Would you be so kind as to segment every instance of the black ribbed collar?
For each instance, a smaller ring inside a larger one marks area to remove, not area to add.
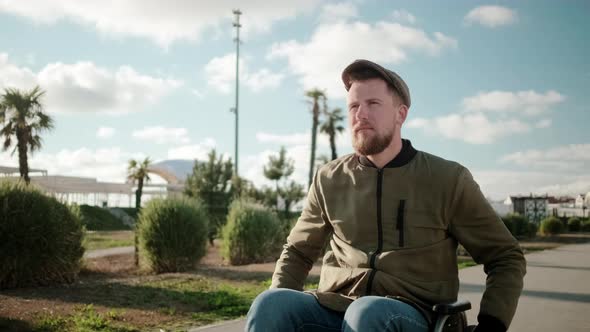
[[[406,139],[402,139],[402,148],[398,154],[389,162],[383,168],[394,168],[403,166],[409,163],[413,159],[417,152],[413,147],[410,141]],[[368,167],[372,167],[377,168],[366,156],[362,155],[358,157],[359,163],[363,165]]]

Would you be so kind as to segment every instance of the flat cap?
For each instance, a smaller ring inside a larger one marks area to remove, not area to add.
[[[354,61],[345,68],[342,73],[342,80],[347,91],[349,90],[351,85],[350,78],[350,73],[353,72],[364,69],[371,69],[378,73],[386,83],[394,88],[408,108],[410,107],[411,101],[409,89],[405,82],[398,74],[379,65],[369,60],[360,59]]]

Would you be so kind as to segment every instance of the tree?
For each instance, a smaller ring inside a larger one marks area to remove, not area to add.
[[[284,200],[285,204],[284,208],[285,210],[285,216],[287,217],[289,214],[291,204],[299,201],[305,197],[305,194],[303,185],[299,184],[294,181],[292,181],[279,191],[280,195]]]
[[[132,159],[128,161],[127,179],[132,183],[137,183],[137,188],[135,194],[136,199],[135,206],[137,210],[141,209],[141,200],[143,189],[144,183],[150,180],[148,173],[148,170],[151,164],[151,160],[147,157],[141,162]]]
[[[223,156],[218,157],[216,152],[213,148],[208,155],[208,160],[205,162],[195,161],[192,173],[187,179],[185,186],[185,194],[191,197],[195,197],[200,199],[206,204],[210,219],[209,240],[211,245],[225,221],[227,216],[228,208],[234,193],[231,187],[233,172],[233,165],[231,159],[223,160]],[[239,179],[234,179],[234,183],[242,183]]]
[[[39,133],[53,128],[53,119],[48,115],[43,112],[43,106],[41,102],[41,98],[45,93],[38,85],[29,91],[21,91],[17,89],[10,88],[6,88],[3,95],[0,98],[0,121],[1,125],[0,134],[4,139],[3,146],[3,151],[8,150],[13,144],[16,138],[16,145],[11,154],[18,151],[20,177],[28,184],[30,183],[27,151],[34,152],[38,150],[42,147],[42,139]]]
[[[137,188],[135,194],[136,200],[135,205],[138,212],[141,208],[141,200],[144,183],[144,181],[149,181],[148,171],[151,161],[148,156],[141,162],[132,159],[128,161],[127,178],[131,183],[137,183]],[[138,241],[138,234],[137,221],[135,225],[134,238],[134,260],[135,266],[139,266]]]
[[[326,97],[324,92],[318,89],[313,89],[305,92],[306,97],[311,98],[310,102],[312,105],[312,120],[311,143],[311,152],[310,159],[309,176],[308,187],[310,187],[313,179],[314,170],[316,145],[317,133],[317,129],[319,124],[320,108],[320,102],[322,103],[324,111],[327,107],[326,103],[327,103]]]
[[[268,164],[264,168],[263,170],[265,177],[272,181],[275,181],[275,189],[277,194],[279,194],[279,183],[281,179],[289,177],[293,173],[294,169],[294,161],[291,159],[286,157],[286,150],[282,146],[279,152],[279,156],[269,156]],[[278,211],[278,195],[275,195],[275,204]]]
[[[326,116],[325,121],[321,125],[320,132],[327,134],[329,137],[330,146],[331,150],[331,160],[335,160],[337,157],[336,147],[335,140],[336,135],[343,132],[344,128],[341,124],[344,119],[341,108],[336,108],[331,111],[327,111],[325,114]]]

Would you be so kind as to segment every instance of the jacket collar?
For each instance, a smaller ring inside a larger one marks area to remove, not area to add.
[[[413,159],[417,152],[413,147],[410,141],[406,139],[402,139],[402,148],[395,158],[393,159],[384,166],[384,168],[394,168],[403,166],[409,163]],[[359,163],[365,166],[370,167],[377,168],[365,155],[359,155],[358,158]]]

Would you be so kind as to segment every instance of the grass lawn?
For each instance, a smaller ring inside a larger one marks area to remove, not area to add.
[[[134,231],[88,231],[85,236],[84,247],[88,250],[106,249],[116,247],[134,246]]]
[[[236,319],[246,314],[253,299],[270,285],[270,275],[266,272],[262,273],[226,271],[220,268],[205,268],[194,272],[157,275],[139,275],[129,278],[108,277],[96,271],[84,271],[80,281],[72,285],[0,291],[0,331],[7,331],[70,332],[78,331],[93,332],[103,331],[116,332],[145,331],[185,331],[190,327],[210,324],[218,321]],[[316,275],[305,288],[316,288],[318,279]],[[5,309],[13,314],[5,314]],[[7,319],[1,316],[13,317]]]
[[[155,275],[134,268],[132,254],[87,259],[78,282],[69,285],[14,289],[0,291],[0,331],[72,332],[77,331],[96,332],[167,331],[185,331],[189,328],[242,317],[246,314],[251,303],[257,294],[268,288],[274,263],[237,267],[223,266],[217,248],[213,248],[192,272]],[[104,248],[108,246],[133,245],[133,232],[123,232],[107,232],[89,233],[87,243],[95,243],[91,248]],[[559,237],[522,241],[522,247],[528,252],[552,248],[564,243],[590,242],[590,234],[572,236],[564,235]],[[307,289],[317,288],[319,277],[317,271],[308,278]],[[461,256],[458,261],[460,268],[476,265],[470,258]]]

